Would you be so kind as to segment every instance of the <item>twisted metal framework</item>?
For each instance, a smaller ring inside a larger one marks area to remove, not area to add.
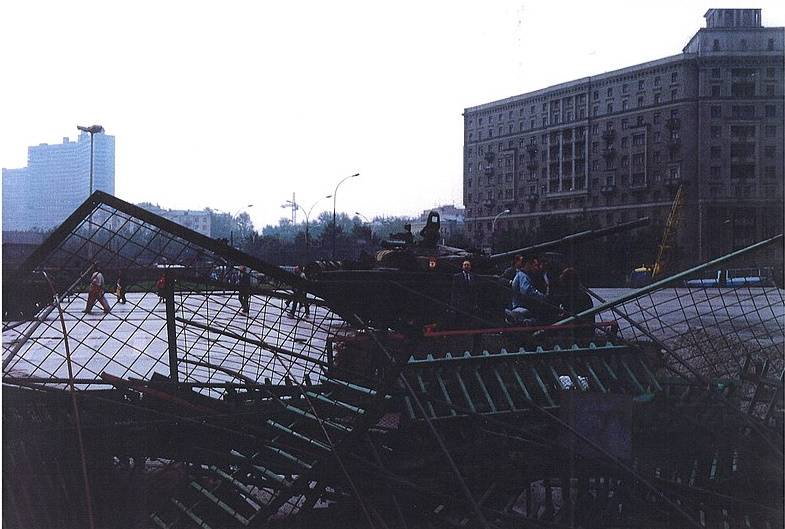
[[[686,288],[684,282],[720,268],[732,268],[781,243],[779,237],[711,262],[544,328],[506,330],[473,328],[465,336],[368,328],[340,297],[312,298],[310,314],[287,315],[287,302],[303,301],[303,291],[320,296],[320,287],[106,194],[96,193],[69,218],[23,266],[17,283],[36,293],[24,279],[40,273],[51,278],[38,303],[18,304],[33,317],[10,318],[3,330],[5,490],[17,508],[3,510],[8,527],[114,525],[167,528],[272,527],[662,527],[771,527],[782,523],[783,335],[783,290],[731,281],[722,288]],[[86,301],[82,288],[97,265],[110,283],[120,271],[129,287],[125,304],[113,303],[110,315],[82,314]],[[246,266],[259,281],[252,289],[249,314],[243,314],[233,279],[239,266]],[[434,302],[423,294],[392,282],[386,287],[421,303]],[[167,287],[158,292],[155,284],[165,274]],[[585,325],[596,316],[595,330]]]

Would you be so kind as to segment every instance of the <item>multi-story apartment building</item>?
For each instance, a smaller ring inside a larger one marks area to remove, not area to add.
[[[212,229],[211,215],[209,211],[205,210],[198,211],[194,210],[181,210],[165,209],[147,202],[138,204],[141,207],[151,212],[209,237],[212,236]]]
[[[784,28],[763,28],[760,9],[710,9],[705,15],[706,27],[699,30],[680,54],[464,109],[464,194],[467,234],[478,246],[489,245],[493,217],[505,209],[512,210],[497,221],[495,230],[532,229],[556,215],[584,216],[596,225],[605,226],[646,216],[664,223],[680,186],[685,200],[678,235],[686,262],[704,260],[780,231],[783,223],[783,84]]]
[[[55,227],[68,217],[90,194],[90,135],[82,132],[75,142],[66,137],[61,144],[31,146],[28,150],[28,163],[26,167],[15,169],[2,169],[3,198],[2,231],[48,230]],[[115,137],[97,132],[93,138],[93,191],[98,190],[113,194],[115,190]]]

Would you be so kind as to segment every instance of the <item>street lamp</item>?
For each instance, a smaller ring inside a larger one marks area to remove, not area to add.
[[[249,204],[244,207],[239,208],[232,214],[230,214],[230,220],[231,224],[230,233],[230,246],[234,247],[233,239],[234,223],[234,217],[239,216],[240,211],[244,209],[248,209],[252,208],[255,204]]]
[[[333,217],[332,250],[332,258],[335,259],[336,247],[336,209],[337,193],[338,189],[342,183],[351,178],[359,176],[359,172],[354,174],[346,177],[339,181],[335,188],[333,195]]]
[[[323,200],[326,199],[332,198],[332,195],[327,195],[320,198],[315,202],[312,205],[307,211],[299,204],[290,200],[288,200],[280,207],[284,208],[288,208],[293,207],[298,208],[302,211],[306,218],[305,225],[305,230],[306,248],[309,248],[309,218],[312,211],[317,204]]]
[[[491,243],[493,246],[495,239],[495,229],[496,223],[499,217],[503,215],[511,213],[511,209],[506,209],[496,214],[492,221],[491,239]]]
[[[360,212],[356,211],[355,214],[356,215],[362,218],[368,225],[370,230],[370,235],[372,241],[373,238],[373,226],[372,224],[367,217],[360,213]]]
[[[100,125],[95,124],[91,126],[85,126],[77,125],[77,129],[90,135],[90,150],[89,173],[89,191],[88,198],[93,192],[93,168],[94,148],[93,135],[96,133],[104,133],[104,128]],[[93,216],[92,210],[88,218],[88,227],[90,240],[92,238],[93,224]],[[92,261],[93,253],[92,239],[88,247],[88,258]]]
[[[96,133],[103,133],[105,132],[104,128],[100,125],[96,125],[88,126],[83,126],[77,125],[77,129],[90,135],[90,155],[89,178],[89,195],[91,195],[93,191],[93,155],[94,151],[93,142],[93,135]]]

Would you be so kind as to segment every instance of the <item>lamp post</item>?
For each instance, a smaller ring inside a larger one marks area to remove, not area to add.
[[[370,235],[372,241],[373,238],[373,226],[369,219],[364,215],[357,211],[354,214],[362,218],[368,225],[370,230]]]
[[[333,195],[333,219],[332,242],[332,258],[335,259],[336,249],[336,210],[337,194],[338,188],[347,180],[359,176],[359,172],[354,174],[346,177],[339,181],[335,188]]]
[[[90,154],[89,177],[89,195],[91,195],[93,191],[93,155],[94,151],[93,140],[93,135],[96,133],[103,133],[105,132],[104,128],[100,125],[95,124],[91,126],[83,126],[77,125],[77,129],[90,135]]]
[[[320,198],[315,202],[312,205],[307,211],[299,204],[288,199],[281,207],[283,208],[287,208],[291,207],[298,208],[302,211],[306,218],[305,225],[305,230],[306,248],[309,248],[309,218],[312,211],[317,204],[323,200],[326,199],[332,198],[332,195],[327,195]]]
[[[77,125],[77,129],[90,135],[90,149],[89,172],[89,189],[88,198],[93,192],[93,169],[94,147],[93,137],[95,133],[104,133],[104,128],[100,125],[95,124],[91,126],[85,126]],[[88,226],[90,242],[88,245],[88,259],[92,260],[93,254],[92,236],[93,222],[92,211],[88,219]]]
[[[503,215],[511,213],[511,209],[506,209],[496,214],[492,221],[491,240],[491,245],[494,246],[495,240],[495,229],[496,223],[499,217]]]
[[[244,207],[245,208],[242,207],[237,209],[234,213],[235,214],[230,214],[231,218],[230,239],[230,244],[233,248],[234,246],[233,237],[234,217],[238,215],[242,209],[248,209],[252,208],[255,204],[249,204]]]

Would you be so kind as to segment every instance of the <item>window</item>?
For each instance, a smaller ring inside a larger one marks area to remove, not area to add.
[[[593,161],[592,159],[591,167],[592,171],[598,171],[599,169],[599,160],[595,159]]]
[[[711,146],[710,151],[710,157],[713,159],[719,159],[721,156],[721,147],[719,146]]]
[[[594,136],[598,135],[599,131],[599,126],[597,123],[593,123],[591,129],[591,134]]]
[[[593,94],[593,98],[594,100],[598,100],[599,98],[599,91],[594,91]]]
[[[775,166],[767,166],[766,165],[764,174],[765,178],[769,179],[773,179],[776,177],[775,170]]]
[[[661,142],[661,133],[660,131],[656,131],[654,134],[654,142],[657,143]]]
[[[613,107],[612,103],[608,103],[607,106],[607,110],[606,108],[607,113],[612,113],[613,111]]]
[[[636,167],[642,167],[644,163],[644,156],[641,152],[637,154],[633,155],[633,165]]]
[[[628,92],[628,84],[624,83],[622,86],[622,92],[623,94],[627,94]]]
[[[764,147],[764,156],[767,158],[774,158],[775,156],[776,151],[776,147],[772,145],[768,145]]]
[[[591,143],[591,152],[593,153],[597,153],[598,151],[599,145],[597,141]]]
[[[710,167],[710,176],[713,178],[720,178],[721,174],[721,170],[720,166],[714,166]]]
[[[612,97],[613,93],[613,91],[612,87],[609,87],[607,90],[607,97]]]
[[[740,48],[742,51],[746,51],[747,49],[747,43],[746,39],[741,39],[740,44]]]
[[[660,86],[661,82],[661,80],[660,76],[655,76],[654,81],[654,86]]]
[[[720,78],[720,69],[718,68],[713,68],[711,71],[711,77],[716,79]]]
[[[644,98],[641,96],[640,95],[637,99],[637,107],[639,108],[643,106],[644,102]]]
[[[767,87],[765,88],[767,97],[768,96],[774,96],[775,94],[775,85],[771,84],[765,86]]]
[[[623,156],[621,159],[621,167],[624,168],[628,168],[629,166],[629,157],[627,156]]]
[[[535,127],[535,121],[533,118],[530,122],[530,129],[534,129]]]
[[[661,95],[660,93],[656,93],[654,96],[654,103],[656,104],[660,104],[661,102]]]
[[[672,109],[670,112],[671,119],[672,118],[677,118],[679,115],[679,109]]]
[[[639,80],[638,83],[638,90],[643,90],[645,87],[645,81],[643,80]]]
[[[493,130],[491,129],[488,130],[489,136],[489,138],[493,138]]]
[[[621,148],[626,148],[628,145],[628,139],[627,137],[623,137],[621,140]]]
[[[765,137],[770,138],[772,138],[776,136],[776,132],[777,126],[767,125],[764,130],[765,132]]]
[[[661,119],[661,114],[658,112],[657,112],[653,114],[653,123],[655,124],[659,124]]]
[[[714,97],[720,97],[721,95],[721,85],[717,84],[715,84],[711,86],[711,96]]]
[[[654,151],[653,154],[653,162],[655,163],[659,163],[661,160],[661,155],[660,151]]]
[[[738,119],[755,119],[755,109],[754,105],[733,105],[731,109],[732,113],[732,117]]]
[[[541,121],[541,125],[542,127],[546,127],[547,125],[547,118],[545,117],[543,117]]]
[[[720,138],[721,136],[721,127],[719,126],[712,126],[710,132],[711,138],[716,139]]]
[[[676,73],[678,72],[672,72],[671,75],[671,82],[673,83],[677,81],[678,74]]]
[[[598,105],[594,105],[592,108],[592,114],[593,116],[597,116],[598,114]]]
[[[722,118],[721,117],[721,106],[717,105],[718,106],[711,106],[710,109],[710,115],[712,119]]]
[[[671,100],[675,100],[677,96],[677,90],[675,89],[673,90],[671,90]]]
[[[639,146],[644,144],[644,140],[645,136],[642,134],[634,134],[632,140],[633,145]]]
[[[543,103],[542,106],[542,111],[545,112],[547,111],[547,103]]]
[[[773,105],[766,105],[765,108],[765,116],[768,118],[772,117],[776,117],[776,107]]]
[[[622,119],[621,124],[623,130],[628,128],[628,120],[626,119]]]
[[[643,116],[640,116],[640,115],[636,117],[636,126],[639,126],[637,127],[643,126],[644,122],[643,120],[644,120]]]
[[[775,77],[775,68],[770,67],[766,69],[767,75],[767,77],[771,78]]]
[[[774,49],[774,39],[769,38],[767,44],[767,51],[773,51]]]
[[[718,38],[713,40],[712,51],[718,51],[720,50],[720,46]]]

